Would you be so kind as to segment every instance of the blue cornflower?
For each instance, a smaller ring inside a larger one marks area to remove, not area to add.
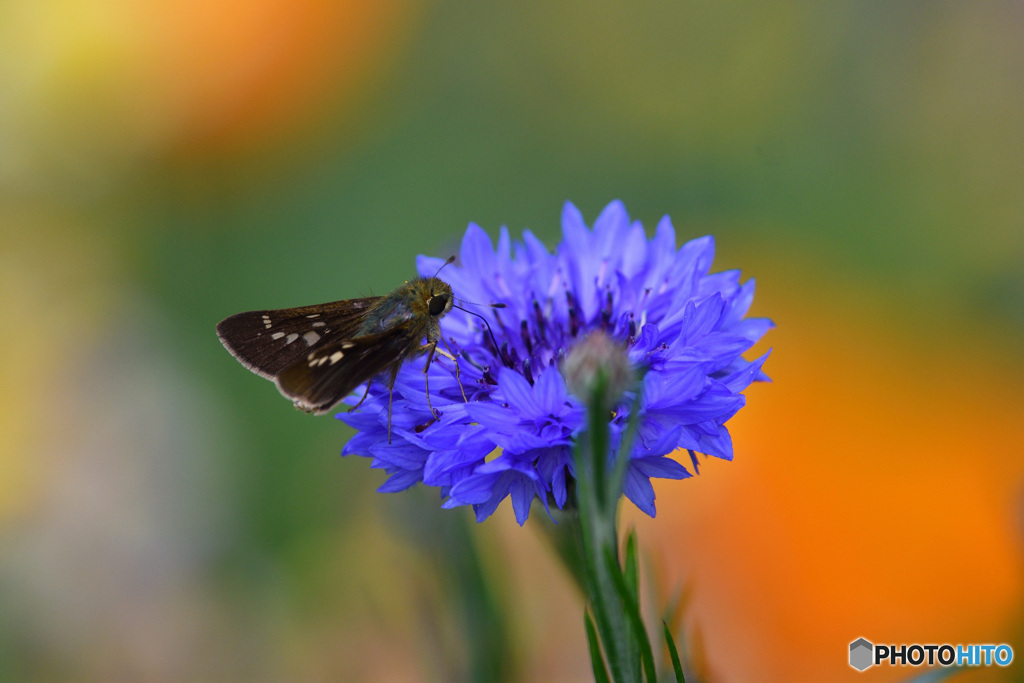
[[[568,392],[560,368],[568,351],[590,331],[599,329],[625,344],[630,362],[645,369],[638,408],[633,406],[637,394],[628,393],[610,418],[611,438],[618,441],[631,411],[639,409],[639,430],[624,484],[624,494],[645,513],[655,516],[652,477],[681,479],[692,475],[669,454],[687,448],[696,472],[695,452],[731,460],[734,451],[725,422],[745,404],[741,392],[753,381],[767,380],[761,369],[769,353],[751,362],[741,357],[774,324],[766,318],[744,318],[753,300],[754,280],[741,284],[739,270],[709,274],[715,246],[710,236],[692,240],[676,250],[674,228],[666,216],[649,240],[639,222],[632,222],[618,200],[605,208],[590,231],[576,207],[567,203],[562,214],[563,241],[552,254],[529,230],[514,244],[503,227],[496,250],[483,229],[471,223],[462,241],[459,263],[441,272],[460,300],[505,304],[505,308],[471,307],[491,325],[494,341],[486,332],[480,318],[455,308],[442,322],[444,337],[459,359],[465,402],[451,360],[436,355],[428,371],[431,402],[439,417],[429,411],[423,378],[424,357],[404,364],[394,384],[392,412],[392,443],[388,443],[388,390],[374,382],[360,410],[337,416],[358,431],[342,452],[373,457],[372,467],[382,468],[390,475],[380,491],[399,491],[419,482],[440,487],[445,507],[473,504],[478,520],[486,519],[509,494],[519,524],[524,524],[535,496],[545,505],[565,506],[573,472],[572,443],[586,422],[582,402]],[[420,256],[417,268],[422,275],[433,275],[444,261]]]

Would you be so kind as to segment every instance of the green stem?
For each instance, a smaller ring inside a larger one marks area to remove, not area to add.
[[[579,526],[587,593],[593,609],[596,624],[614,680],[618,683],[632,683],[640,679],[640,659],[633,641],[625,608],[618,594],[612,570],[618,563],[617,513],[620,490],[610,490],[605,464],[608,460],[609,442],[608,408],[603,401],[604,390],[602,377],[596,384],[588,406],[588,429],[580,438],[574,453],[577,476],[577,495],[580,513]],[[608,556],[614,559],[614,566],[607,563]]]
[[[587,429],[578,435],[573,452],[575,483],[567,510],[559,515],[560,523],[543,525],[557,552],[589,601],[589,615],[585,619],[595,677],[601,677],[606,670],[599,664],[603,656],[614,683],[640,683],[646,675],[648,681],[654,681],[653,653],[639,611],[635,557],[628,578],[624,572],[620,556],[617,522],[618,509],[638,427],[640,398],[637,394],[617,452],[612,457],[609,416],[618,397],[607,396],[608,378],[599,366],[586,389]],[[639,395],[639,381],[635,385]]]

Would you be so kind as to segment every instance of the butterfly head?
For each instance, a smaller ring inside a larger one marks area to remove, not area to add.
[[[441,318],[451,310],[454,300],[451,287],[445,282],[435,277],[426,279],[422,290],[426,305],[427,311],[432,318],[437,319]]]

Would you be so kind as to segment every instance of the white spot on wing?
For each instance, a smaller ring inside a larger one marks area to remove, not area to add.
[[[318,313],[314,313],[316,314],[311,314],[306,316],[306,318],[310,319],[314,319],[319,317],[321,315]]]
[[[330,361],[331,365],[332,365],[341,360],[344,354],[340,351],[337,351],[330,355]]]
[[[310,331],[303,334],[303,338],[307,345],[310,346],[316,343],[320,339],[320,335],[314,331]]]
[[[282,338],[285,337],[285,333],[281,332],[276,332],[271,335],[273,340],[277,340]]]
[[[312,327],[316,328],[321,327],[323,327],[327,324],[321,321],[317,321],[317,322],[312,323]]]
[[[290,344],[296,340],[299,336],[297,333],[290,333],[292,334],[288,334],[286,340],[286,344]]]
[[[265,314],[260,317],[262,317],[262,321],[266,329],[270,329],[272,327],[272,323],[269,316]]]

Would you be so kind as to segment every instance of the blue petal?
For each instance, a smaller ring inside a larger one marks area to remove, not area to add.
[[[755,281],[752,277],[741,288],[730,304],[728,312],[723,322],[725,324],[731,324],[740,321],[747,313],[752,303],[755,289]]]
[[[422,470],[412,470],[410,471],[400,471],[394,474],[382,485],[376,490],[383,493],[398,492],[407,489],[420,481],[422,477]]]
[[[720,294],[726,301],[731,302],[736,294],[739,290],[739,280],[741,274],[739,270],[730,270],[716,273],[708,275],[700,279],[695,294],[696,298],[702,299],[707,298],[716,293]]]
[[[369,455],[369,450],[374,444],[386,440],[387,434],[385,430],[381,429],[373,429],[356,433],[343,448],[342,455],[345,456],[355,454],[366,456]]]
[[[607,258],[612,255],[616,247],[620,248],[624,242],[630,224],[627,212],[622,202],[618,200],[614,200],[606,206],[594,223],[594,230],[595,256],[599,258]]]
[[[498,379],[500,388],[506,402],[517,410],[519,414],[528,417],[544,415],[534,396],[533,389],[522,375],[510,369],[502,367]]]
[[[720,294],[716,293],[696,307],[693,317],[685,328],[685,336],[684,343],[691,345],[708,334],[719,322],[725,307],[725,303]]]
[[[642,225],[638,222],[634,222],[630,228],[627,236],[622,244],[622,259],[619,270],[630,280],[643,271],[647,257],[647,240]]]
[[[512,454],[504,453],[499,457],[494,459],[481,465],[475,469],[475,473],[482,474],[487,474],[502,473],[508,471],[516,471],[532,478],[536,478],[536,474],[532,462],[527,462],[515,457]]]
[[[510,491],[513,507],[518,524],[522,526],[527,520],[532,502],[535,495],[535,488],[532,481],[522,476],[515,477],[510,485]]]
[[[466,406],[466,411],[470,418],[493,429],[507,430],[517,427],[520,422],[520,417],[514,409],[504,407],[496,403],[477,401]]]
[[[564,288],[558,286],[557,278],[554,277],[555,267],[550,253],[546,246],[537,239],[528,229],[524,234],[525,259],[528,276],[527,291],[532,291],[543,304],[546,299],[552,298]],[[532,306],[532,302],[523,302],[528,304]],[[564,295],[560,298],[564,300]]]
[[[648,372],[645,376],[643,382],[643,402],[646,409],[650,411],[659,411],[691,400],[699,396],[703,392],[707,379],[700,364],[690,364],[685,367],[681,364],[674,367],[672,372]]]
[[[567,395],[564,379],[556,367],[552,366],[545,369],[537,379],[533,388],[533,393],[538,405],[540,414],[545,415],[556,415],[563,411]]]
[[[655,495],[651,481],[632,465],[627,470],[624,485],[624,494],[642,511],[652,517],[656,516],[655,502]]]
[[[581,212],[570,202],[566,202],[563,209],[562,222],[563,236],[568,255],[578,261],[582,261],[589,256],[589,248],[590,234],[586,227]]]
[[[733,447],[730,433],[724,425],[720,425],[718,429],[719,433],[717,436],[702,436],[700,440],[701,447],[696,450],[712,456],[731,461],[733,458]]]
[[[733,396],[731,392],[727,395],[712,395],[707,392],[700,398],[675,405],[660,406],[659,413],[672,417],[683,424],[695,424],[706,420],[718,418],[726,419],[744,404],[743,396]]]
[[[446,260],[438,258],[421,255],[417,256],[417,272],[424,277],[433,276],[444,264]]]
[[[675,234],[673,226],[670,217],[666,215],[662,217],[656,229],[656,233],[651,245],[652,247],[652,253],[663,258],[674,256],[676,247]]]
[[[760,373],[761,368],[771,353],[771,348],[770,350],[756,360],[749,363],[746,367],[731,374],[720,381],[734,393],[739,393],[757,378]]]
[[[335,418],[356,430],[360,431],[374,428],[378,423],[378,412],[371,412],[368,408],[352,412],[344,412],[336,414]]]
[[[521,428],[512,430],[508,433],[493,433],[492,437],[496,444],[505,452],[511,455],[523,453],[536,449],[571,443],[569,438],[557,440],[528,432]]]
[[[450,494],[452,498],[471,504],[481,504],[489,500],[494,493],[495,485],[502,476],[502,473],[489,473],[487,474],[478,474],[465,478],[453,486]]]
[[[633,453],[634,460],[644,459],[653,456],[662,456],[676,450],[680,435],[684,427],[680,425],[670,429],[662,427],[657,430],[650,430],[651,421],[647,420],[645,425],[647,429],[643,438],[637,443]]]
[[[496,254],[499,264],[506,269],[511,265],[510,260],[510,252],[511,242],[509,232],[506,226],[502,226],[499,232],[499,237],[497,250]]]
[[[423,468],[424,483],[431,485],[439,485],[439,481],[444,478],[453,470],[457,468],[483,461],[487,453],[482,454],[478,452],[461,450],[451,450],[447,451],[435,451],[427,459]]]
[[[418,469],[423,467],[429,452],[403,439],[394,438],[394,433],[392,443],[382,442],[377,443],[369,449],[371,455],[383,461],[405,469]]]
[[[599,307],[596,294],[596,278],[599,266],[599,257],[592,242],[594,238],[587,229],[579,212],[574,205],[567,204],[563,212],[563,232],[565,239],[565,248],[558,253],[566,263],[566,267],[570,275],[574,295],[584,323],[590,321],[596,313]]]
[[[728,327],[729,332],[741,336],[745,337],[752,342],[757,342],[766,332],[775,327],[772,320],[765,318],[749,318],[733,324]]]
[[[509,492],[507,483],[502,482],[495,486],[495,491],[491,498],[480,504],[474,505],[477,521],[480,522],[490,516],[497,508],[500,503],[508,496]]]
[[[691,477],[691,474],[687,471],[685,467],[670,457],[664,456],[659,457],[635,459],[631,464],[641,473],[649,478],[654,477],[670,479],[683,479]]]
[[[708,274],[714,257],[715,249],[715,242],[713,236],[707,235],[690,241],[680,248],[677,258],[684,263],[691,262],[693,271],[695,277],[702,277]]]
[[[483,276],[491,275],[495,272],[494,265],[494,252],[490,239],[484,230],[472,222],[468,227],[462,242],[460,253],[461,264],[466,269]]]
[[[566,478],[567,468],[571,473],[572,463],[570,449],[565,447],[547,449],[536,459],[538,474],[550,489],[555,499],[556,504],[559,508],[563,507],[567,499]]]
[[[752,346],[752,342],[745,337],[725,332],[712,332],[692,346],[703,352],[708,357],[718,359],[726,364]]]
[[[691,449],[687,451],[694,469],[695,473],[699,474],[699,464],[696,451]]]

